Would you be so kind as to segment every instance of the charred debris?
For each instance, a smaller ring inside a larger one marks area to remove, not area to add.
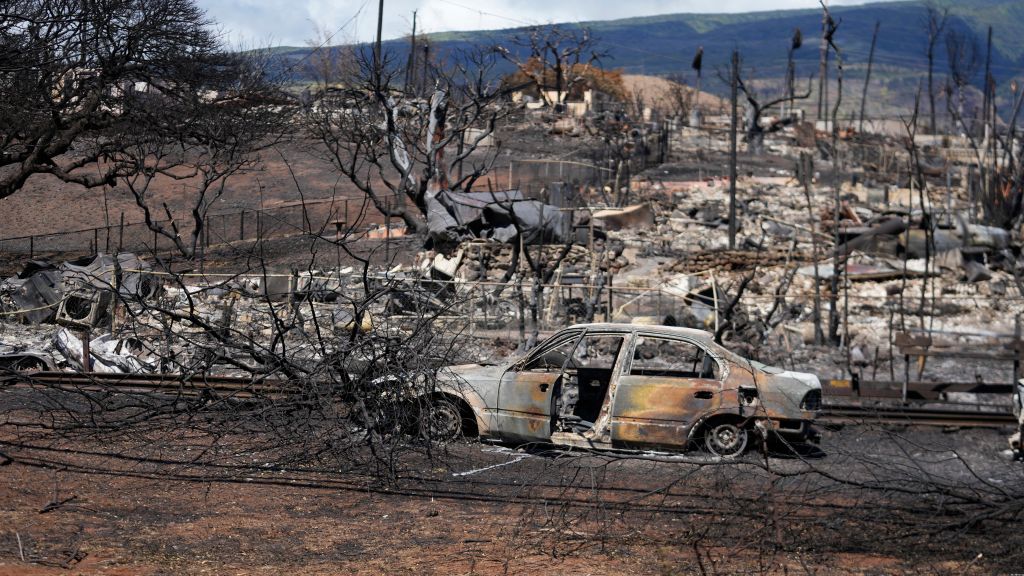
[[[20,272],[0,283],[0,365],[8,375],[30,370],[138,374],[201,374],[285,379],[328,371],[344,374],[388,359],[354,342],[440,326],[456,356],[492,361],[528,347],[559,327],[590,321],[640,322],[702,328],[743,354],[791,369],[800,368],[840,382],[876,381],[899,388],[904,402],[914,382],[970,381],[1008,385],[1019,379],[1024,282],[1021,263],[1022,185],[1018,138],[1010,131],[980,145],[968,135],[919,135],[911,124],[860,131],[825,120],[807,123],[795,109],[782,121],[758,108],[753,120],[772,128],[756,132],[757,144],[738,156],[737,178],[728,178],[730,113],[724,102],[701,93],[655,103],[637,94],[629,107],[589,95],[579,107],[532,106],[528,94],[512,112],[491,115],[492,131],[476,132],[464,125],[457,141],[472,133],[473,145],[453,163],[445,159],[446,125],[430,122],[415,134],[424,140],[429,177],[420,182],[421,225],[406,216],[376,232],[356,236],[357,221],[329,230],[334,220],[304,226],[312,243],[335,249],[363,242],[391,243],[407,235],[423,240],[419,251],[399,257],[355,259],[351,265],[175,271],[158,255],[100,254],[60,263],[29,259]],[[404,111],[402,102],[388,100],[385,115],[445,115],[448,95],[439,91]],[[406,174],[413,174],[416,159],[399,154],[414,142],[388,127],[386,151]],[[542,140],[559,154],[530,154],[530,142]],[[958,353],[996,348],[995,362]],[[460,162],[481,159],[468,179]]]

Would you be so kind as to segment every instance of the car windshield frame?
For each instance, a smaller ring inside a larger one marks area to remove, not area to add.
[[[547,349],[553,347],[551,344],[569,334],[574,334],[577,339],[588,331],[582,328],[567,328],[553,334],[536,345],[522,356],[514,360],[510,365],[511,370],[519,371],[527,364],[539,354],[547,351]]]

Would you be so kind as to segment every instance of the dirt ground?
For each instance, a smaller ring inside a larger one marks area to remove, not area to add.
[[[1020,485],[1022,468],[1000,452],[1005,441],[1001,430],[973,430],[950,434],[934,428],[881,429],[852,427],[826,433],[819,453],[808,457],[746,455],[740,462],[724,463],[698,451],[681,456],[658,454],[583,455],[543,449],[525,450],[470,442],[451,446],[447,453],[419,461],[383,484],[367,474],[334,470],[331,465],[269,466],[237,447],[215,460],[168,446],[127,441],[112,443],[35,441],[17,446],[7,439],[1,449],[15,460],[0,469],[0,574],[535,574],[735,574],[986,574],[1003,572],[1023,561],[1020,532],[1010,524],[981,521],[961,528],[936,507],[925,489],[912,496],[897,493],[926,479],[948,488],[959,482],[968,490]],[[857,478],[885,488],[871,491],[842,484]]]

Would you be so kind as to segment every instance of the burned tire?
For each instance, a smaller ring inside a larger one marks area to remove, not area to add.
[[[746,449],[749,438],[749,432],[739,424],[730,422],[720,422],[709,425],[704,434],[705,447],[710,453],[723,458],[732,458],[740,456]]]
[[[453,402],[445,398],[436,398],[431,400],[430,405],[423,408],[420,419],[420,435],[427,440],[441,442],[450,442],[463,437],[464,432],[463,421],[464,417],[458,406]]]

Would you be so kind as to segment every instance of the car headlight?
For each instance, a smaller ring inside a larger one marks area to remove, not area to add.
[[[822,396],[820,390],[811,390],[805,394],[801,402],[800,407],[802,410],[809,411],[817,411],[821,409]]]

